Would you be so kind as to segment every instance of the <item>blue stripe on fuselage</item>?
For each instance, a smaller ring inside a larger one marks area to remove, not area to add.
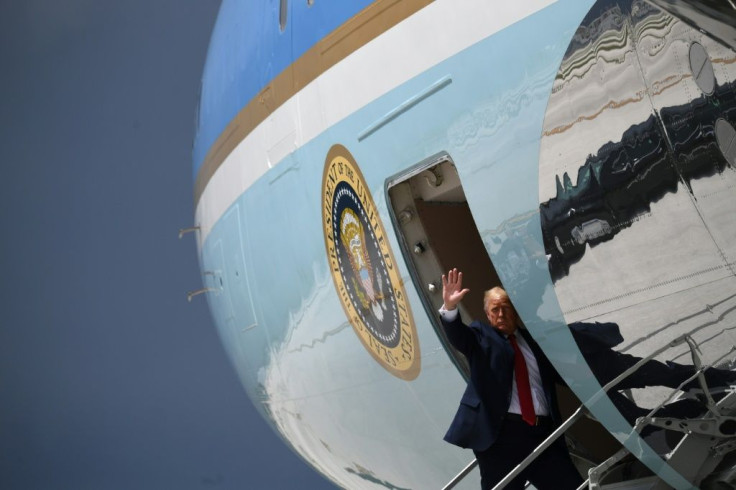
[[[245,2],[241,0],[223,0],[211,38],[202,80],[201,96],[193,152],[193,175],[195,179],[209,149],[241,109],[281,72],[318,42],[373,2],[375,0],[316,0],[310,7],[306,0],[290,1],[286,27],[282,33],[279,23],[280,0],[265,2]]]

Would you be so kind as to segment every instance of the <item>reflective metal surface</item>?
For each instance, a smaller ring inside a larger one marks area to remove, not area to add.
[[[268,120],[266,133],[256,133],[233,154],[233,165],[218,167],[217,192],[203,197],[204,216],[217,216],[202,248],[202,268],[209,301],[222,339],[249,395],[263,415],[304,459],[337,484],[350,488],[435,488],[456,474],[468,461],[468,454],[441,441],[466,383],[432,325],[441,298],[428,286],[425,300],[419,291],[439,278],[416,283],[401,259],[396,265],[414,313],[421,352],[421,371],[411,380],[393,376],[365,349],[345,313],[331,273],[319,204],[325,157],[336,142],[348,146],[364,176],[378,216],[385,226],[391,222],[384,187],[387,178],[445,151],[456,164],[472,222],[525,323],[575,393],[590,404],[596,419],[661,479],[677,489],[691,486],[638,437],[607,396],[591,401],[600,388],[566,326],[576,320],[617,322],[624,337],[618,352],[644,357],[672,344],[658,359],[689,363],[691,354],[685,333],[700,345],[705,364],[729,358],[736,316],[736,282],[733,269],[736,229],[732,217],[736,148],[734,144],[734,53],[686,24],[644,2],[562,0],[538,3],[530,16],[494,31],[499,12],[483,3],[431,2],[427,26],[443,20],[445,29],[431,34],[439,43],[414,43],[426,26],[391,29],[404,37],[383,46],[417,46],[411,56],[425,55],[430,62],[410,79],[404,79],[327,125],[333,108],[363,97],[384,76],[349,78],[373,58],[385,64],[387,51],[378,43],[367,43],[354,67],[324,72],[321,98],[305,89],[298,98],[304,106],[287,105]],[[437,55],[451,40],[462,36],[477,19],[482,35],[446,59]],[[648,409],[666,401],[670,389],[634,390],[632,400]],[[292,148],[296,130],[326,126]],[[413,255],[426,256],[433,242],[411,241]],[[233,202],[215,213],[215,196],[234,192]],[[391,250],[399,250],[398,238],[386,227]],[[460,485],[477,487],[476,473]],[[398,208],[400,224],[412,218]],[[450,22],[448,13],[463,15]]]
[[[648,0],[653,4],[692,26],[707,33],[714,38],[731,47],[731,49],[736,49],[736,3],[732,0]]]
[[[736,281],[733,274],[736,261],[736,170],[734,166],[734,123],[736,119],[736,54],[725,45],[646,1],[598,1],[582,22],[559,69],[546,114],[540,153],[540,215],[545,251],[555,290],[566,322],[583,321],[617,322],[624,339],[616,350],[641,357],[685,335],[693,337],[705,361],[730,368],[736,343]],[[649,387],[627,394],[640,407],[651,408],[669,400],[671,389]],[[660,360],[691,364],[691,352],[682,342],[659,355]]]

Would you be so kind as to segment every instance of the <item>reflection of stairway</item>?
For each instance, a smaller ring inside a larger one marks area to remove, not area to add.
[[[661,418],[642,418],[637,425],[637,430],[641,430],[644,426],[653,425],[668,430],[655,432],[644,440],[651,446],[663,452],[663,457],[672,468],[698,488],[703,489],[733,489],[736,483],[736,398],[736,392],[732,391],[715,406],[720,416],[710,411],[699,419],[680,420]],[[619,452],[601,464],[590,470],[589,489],[644,489],[663,490],[670,487],[656,477],[641,474],[647,470],[623,447]],[[678,441],[676,436],[678,432],[684,434]]]
[[[688,344],[697,372],[672,392],[673,396],[664,401],[646,416],[638,419],[635,428],[637,433],[650,432],[650,436],[644,437],[645,442],[662,456],[672,468],[695,486],[702,489],[734,489],[736,482],[736,392],[732,387],[726,389],[710,390],[702,373],[710,366],[704,366],[700,360],[698,345],[688,336],[681,339]],[[632,458],[629,449],[621,448],[618,452],[596,467],[589,470],[589,489],[616,488],[647,488],[662,490],[670,487],[656,478],[638,478],[634,476],[635,469],[642,466],[637,459]],[[701,387],[690,392],[700,391],[698,397],[707,407],[707,412],[698,418],[683,419],[652,416],[693,380]],[[617,482],[612,484],[603,484],[604,478]],[[652,432],[655,428],[664,429]]]
[[[572,457],[581,473],[585,475],[588,469],[601,463],[614,454],[621,448],[621,444],[598,422],[588,417],[580,417],[566,433],[567,444]],[[569,388],[557,385],[557,397],[562,420],[569,418],[582,404]]]

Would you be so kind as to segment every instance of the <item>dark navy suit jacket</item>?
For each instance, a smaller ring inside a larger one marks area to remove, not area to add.
[[[452,345],[465,355],[470,365],[470,378],[455,416],[444,438],[448,442],[461,447],[481,451],[488,449],[495,441],[503,424],[511,401],[514,360],[513,349],[505,336],[488,325],[477,321],[468,326],[463,324],[459,314],[453,322],[442,321],[445,332]],[[560,419],[557,407],[554,383],[560,379],[555,370],[526,330],[519,328],[516,334],[521,334],[529,345],[536,358],[543,383],[544,392],[553,422],[559,425]]]

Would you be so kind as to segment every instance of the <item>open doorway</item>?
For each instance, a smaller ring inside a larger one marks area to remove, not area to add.
[[[442,152],[387,180],[386,189],[388,207],[401,250],[414,284],[433,327],[453,362],[467,380],[469,373],[469,367],[463,355],[453,348],[445,336],[437,312],[442,303],[442,274],[455,267],[464,272],[463,286],[471,289],[459,307],[464,319],[486,319],[483,309],[483,291],[502,284],[483,242],[471,213],[454,163],[448,153]],[[567,432],[569,446],[577,464],[585,471],[594,464],[603,461],[620,448],[620,444],[595,421],[583,418]],[[581,403],[568,387],[558,386],[558,403],[563,419],[572,414]]]
[[[467,378],[468,372],[467,364],[463,356],[453,349],[447,340],[435,313],[442,303],[441,292],[442,288],[441,275],[448,270],[455,267],[464,272],[464,286],[471,289],[459,308],[464,318],[485,318],[482,305],[484,291],[501,284],[495,269],[488,255],[468,206],[455,165],[449,155],[443,152],[424,161],[387,181],[387,200],[393,223],[399,239],[401,249],[428,316],[434,319],[433,325],[453,361]]]

